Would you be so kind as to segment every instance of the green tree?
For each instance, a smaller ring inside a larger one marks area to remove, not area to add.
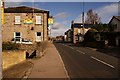
[[[84,41],[87,42],[99,41],[100,39],[100,35],[96,29],[92,29],[88,30],[86,34],[84,36]]]

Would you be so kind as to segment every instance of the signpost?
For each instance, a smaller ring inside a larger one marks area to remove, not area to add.
[[[49,31],[50,35],[50,39],[51,37],[51,26],[53,25],[54,21],[52,16],[51,15],[48,19],[49,30],[50,32]]]

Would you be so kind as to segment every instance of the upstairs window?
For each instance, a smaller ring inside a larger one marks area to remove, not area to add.
[[[15,16],[15,24],[21,24],[20,20],[20,16]]]
[[[36,24],[42,24],[41,20],[41,16],[36,16]]]

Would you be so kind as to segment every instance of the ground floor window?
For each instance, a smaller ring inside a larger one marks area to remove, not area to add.
[[[40,42],[41,40],[41,32],[37,32],[35,33],[36,35],[36,42]]]
[[[14,41],[19,42],[21,41],[21,33],[19,32],[14,32]]]

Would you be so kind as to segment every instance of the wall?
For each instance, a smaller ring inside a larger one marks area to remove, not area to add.
[[[25,60],[26,60],[26,58],[25,51],[23,50],[16,50],[14,51],[3,51],[2,54],[2,61],[3,59],[2,63],[3,61],[2,67],[3,65],[3,70],[11,66],[21,62]]]
[[[118,22],[118,20],[114,18],[111,23],[112,24],[117,24],[117,28],[113,30],[116,32],[120,32],[120,26],[119,28],[120,22],[119,20]]]
[[[2,39],[3,37],[2,41],[7,42],[8,41],[12,41],[10,40],[14,38],[14,32],[21,32],[22,34],[22,38],[26,38],[32,41],[33,41],[33,44],[36,40],[36,36],[35,33],[37,32],[41,32],[41,38],[43,42],[43,37],[45,41],[48,40],[47,31],[47,13],[42,14],[44,13],[34,13],[33,22],[33,24],[25,24],[23,23],[24,19],[28,18],[27,17],[26,14],[28,13],[5,13],[5,23],[3,27],[2,28],[2,35],[3,35]],[[15,14],[17,16],[21,16],[21,24],[17,25],[15,23]],[[36,14],[38,17],[38,15],[42,16],[42,24],[36,24]],[[34,30],[31,30],[31,27],[34,27]],[[32,14],[31,12],[30,14]],[[44,30],[43,28],[44,26]]]

